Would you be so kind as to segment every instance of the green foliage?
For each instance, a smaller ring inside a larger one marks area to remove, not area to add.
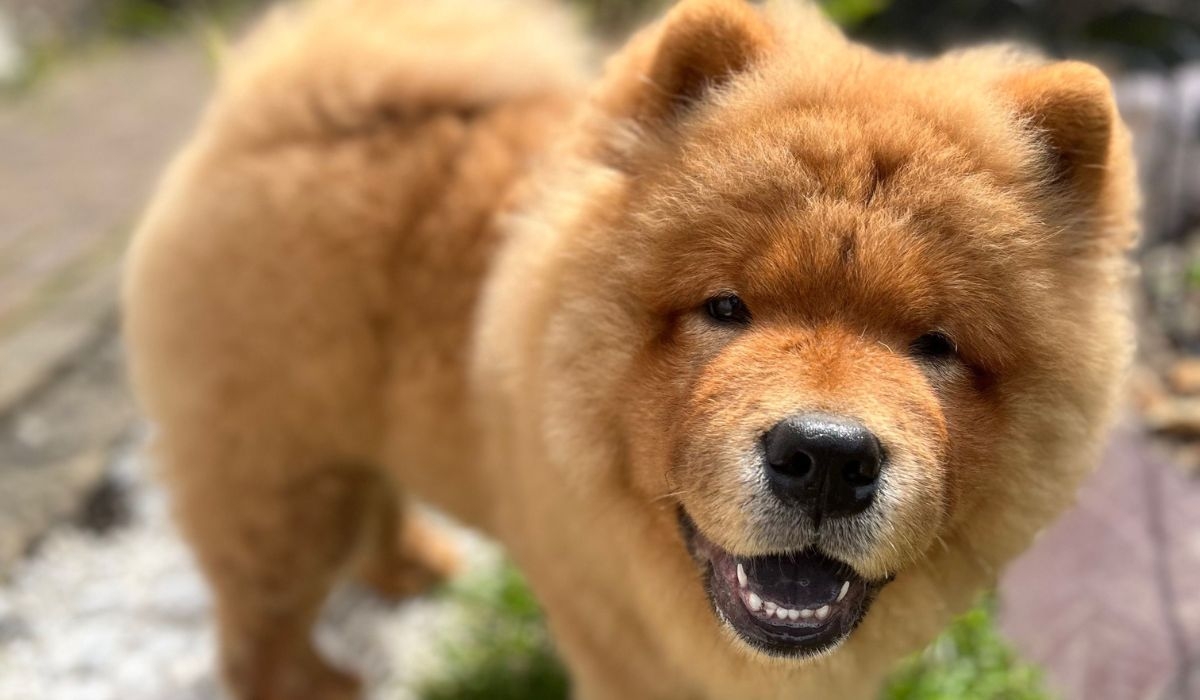
[[[447,672],[425,684],[420,696],[428,700],[567,700],[569,680],[555,655],[536,602],[519,573],[511,566],[506,566],[497,574],[468,580],[450,589],[448,596],[463,607],[468,628],[457,642],[447,643]],[[994,627],[993,605],[989,599],[957,620],[932,646],[902,664],[882,694],[881,700],[1049,700],[1037,668],[1021,662]]]
[[[1187,281],[1189,286],[1194,289],[1200,289],[1200,261],[1192,262],[1187,269]]]
[[[166,32],[206,25],[224,26],[234,23],[256,7],[262,4],[261,0],[105,0],[102,33],[111,37],[134,39],[158,35]]]
[[[1044,689],[1039,669],[1021,662],[995,629],[991,600],[984,603],[962,616],[925,651],[906,662],[897,670],[883,696],[887,700],[1047,700],[1051,697]]]
[[[171,28],[176,19],[175,12],[169,5],[151,0],[114,0],[105,7],[104,26],[108,33],[125,37],[137,37],[155,34]]]
[[[889,6],[891,0],[820,0],[820,4],[828,16],[844,27],[854,27],[882,12]]]
[[[470,579],[451,588],[448,594],[462,607],[468,627],[461,641],[446,644],[449,674],[431,679],[420,692],[425,700],[565,700],[568,696],[568,680],[565,672],[555,655],[537,603],[521,576],[512,565],[505,565],[498,574]]]

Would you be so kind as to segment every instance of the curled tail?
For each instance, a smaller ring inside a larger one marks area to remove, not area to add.
[[[537,0],[317,0],[274,10],[228,59],[209,119],[222,120],[222,134],[253,144],[324,137],[341,132],[356,132],[379,122],[440,110],[475,111],[493,104],[573,89],[583,81],[588,49],[570,16],[561,7]]]

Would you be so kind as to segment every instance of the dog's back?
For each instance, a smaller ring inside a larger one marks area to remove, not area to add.
[[[157,448],[180,522],[216,592],[226,672],[238,697],[342,697],[353,684],[315,660],[307,636],[309,620],[339,571],[349,565],[386,593],[411,593],[451,566],[451,559],[383,487],[382,464],[407,473],[430,499],[463,517],[479,516],[480,504],[445,468],[470,468],[470,417],[464,408],[470,318],[497,237],[490,220],[571,106],[580,60],[557,15],[536,4],[465,1],[328,0],[268,18],[234,59],[196,136],[168,174],[131,250],[125,292],[126,329],[137,391],[157,429]]]

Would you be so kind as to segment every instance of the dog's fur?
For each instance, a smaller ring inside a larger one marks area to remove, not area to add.
[[[977,49],[922,62],[850,44],[812,8],[784,1],[761,8],[730,0],[688,0],[631,39],[588,90],[586,46],[556,12],[532,2],[322,0],[268,19],[237,56],[195,138],[171,170],[131,250],[124,303],[136,385],[151,419],[179,521],[216,593],[223,673],[239,700],[353,698],[356,682],[319,659],[309,640],[313,615],[340,574],[352,574],[397,597],[416,592],[454,568],[453,552],[405,504],[414,495],[500,538],[539,594],[580,698],[869,698],[894,659],[927,643],[1067,503],[1093,460],[1129,354],[1124,257],[1136,230],[1130,148],[1102,73],[1079,63],[1050,63],[1006,49]],[[715,618],[676,524],[681,508],[720,546],[748,555],[816,541],[867,577],[894,576],[858,630],[835,652],[803,662],[767,658],[740,644]],[[815,532],[788,529],[757,491],[752,445],[778,419],[810,408],[853,416],[871,428],[890,451],[878,501],[865,518]],[[702,313],[706,297],[736,289],[754,314],[747,327],[718,326]],[[911,340],[934,329],[950,335],[959,354],[932,365],[909,353]]]

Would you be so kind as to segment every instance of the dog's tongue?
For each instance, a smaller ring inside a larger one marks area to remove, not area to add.
[[[801,552],[793,554],[750,557],[736,557],[735,562],[740,569],[737,575],[740,581],[744,573],[748,588],[764,598],[796,607],[813,607],[835,602],[844,591],[848,581],[857,576],[844,565],[815,552]]]

